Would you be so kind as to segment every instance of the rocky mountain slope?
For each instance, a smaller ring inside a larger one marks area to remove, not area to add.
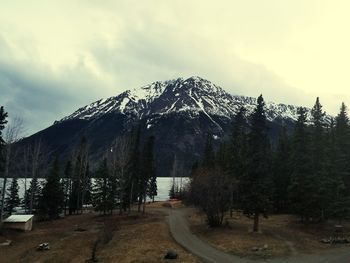
[[[249,115],[252,112],[256,104],[256,98],[240,96],[234,96],[224,91],[221,87],[217,86],[209,81],[198,77],[193,77],[186,79],[181,78],[174,80],[153,83],[134,90],[128,90],[117,96],[106,99],[102,99],[79,109],[72,114],[62,119],[60,122],[68,120],[77,119],[89,120],[98,118],[108,113],[119,113],[127,115],[131,117],[141,119],[145,118],[149,120],[151,126],[153,121],[162,116],[174,113],[183,113],[187,114],[189,118],[194,118],[202,113],[217,126],[217,124],[210,116],[219,116],[223,118],[231,119],[242,105],[246,108]],[[292,105],[278,104],[271,102],[267,102],[267,117],[269,121],[273,121],[277,119],[282,119],[295,121],[297,118],[297,107]]]
[[[256,98],[231,95],[218,86],[200,77],[193,77],[185,79],[181,78],[173,80],[155,82],[149,85],[133,90],[128,90],[114,97],[99,100],[89,105],[82,107],[70,115],[56,122],[50,127],[24,140],[25,143],[40,138],[44,141],[51,153],[58,154],[64,157],[68,156],[81,137],[85,136],[89,141],[92,163],[101,157],[114,139],[129,130],[139,120],[142,124],[142,137],[145,138],[150,135],[155,135],[156,139],[155,152],[159,175],[164,176],[169,175],[173,160],[176,154],[179,163],[186,168],[190,166],[195,160],[199,159],[202,152],[206,136],[209,131],[217,142],[223,140],[230,130],[232,118],[241,106],[246,107],[248,116],[254,109],[256,104]],[[266,108],[267,118],[270,124],[271,138],[275,138],[282,124],[291,127],[297,118],[297,106],[266,102]]]

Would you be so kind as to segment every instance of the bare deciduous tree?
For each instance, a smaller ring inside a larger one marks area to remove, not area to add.
[[[31,147],[29,151],[30,152],[31,170],[31,180],[33,180],[39,178],[40,170],[41,167],[44,162],[45,158],[43,145],[41,139],[40,139],[36,141],[35,141]],[[33,213],[34,203],[34,196],[36,193],[37,189],[33,189],[30,193],[29,209],[29,213],[32,214]]]
[[[23,131],[23,122],[21,118],[15,117],[10,123],[5,130],[5,134],[4,138],[5,142],[5,162],[4,169],[3,182],[1,194],[1,200],[0,221],[2,222],[4,214],[4,209],[5,199],[7,180],[8,179],[11,167],[15,164],[16,152],[14,148],[15,143],[18,142]]]
[[[130,150],[132,145],[131,141],[129,137],[125,135],[126,136],[117,137],[112,144],[110,151],[110,157],[109,159],[112,175],[117,177],[118,183],[119,208],[120,215],[122,213],[123,209],[125,194],[124,194],[127,172],[127,168],[129,164],[130,160]]]
[[[190,193],[191,201],[197,206],[203,210],[206,215],[208,224],[212,227],[219,226],[223,223],[225,213],[229,210],[230,204],[230,198],[231,194],[230,183],[229,177],[219,168],[202,168],[197,170],[191,181],[190,189]]]
[[[87,141],[85,137],[83,137],[80,143],[73,153],[73,162],[74,168],[72,181],[72,185],[70,197],[70,214],[73,212],[82,213],[82,206],[85,201],[85,195],[87,183],[88,156],[88,149],[89,149]]]

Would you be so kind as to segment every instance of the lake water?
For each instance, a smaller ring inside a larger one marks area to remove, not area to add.
[[[168,199],[169,199],[169,192],[172,186],[173,181],[173,177],[158,177],[157,180],[158,195],[155,197],[155,201],[164,201]],[[24,178],[20,178],[18,179],[19,189],[19,194],[20,198],[23,198],[25,189],[25,182],[26,182],[27,188],[29,187],[31,179],[29,178],[26,180]],[[176,176],[175,180],[176,186],[177,184],[180,188],[181,184],[183,186],[187,183],[189,179],[186,177],[181,178]],[[11,179],[10,177],[7,181],[7,189],[11,183]],[[3,180],[4,179],[0,178],[0,189],[2,189]],[[39,181],[43,182],[45,180],[43,179],[39,179]]]

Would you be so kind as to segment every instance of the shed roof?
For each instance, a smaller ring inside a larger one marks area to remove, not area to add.
[[[26,222],[30,220],[35,215],[12,215],[10,216],[3,221],[4,222],[13,223]]]

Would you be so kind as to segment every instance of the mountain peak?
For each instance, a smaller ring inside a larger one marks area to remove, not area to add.
[[[171,169],[174,155],[182,156],[188,167],[200,157],[208,133],[212,134],[215,141],[220,142],[231,130],[232,118],[243,105],[246,109],[247,117],[255,110],[257,102],[256,98],[231,95],[220,87],[209,81],[197,76],[186,78],[181,78],[165,81],[157,81],[139,88],[125,91],[114,97],[99,100],[89,105],[84,106],[41,133],[37,136],[46,135],[53,148],[65,149],[67,156],[72,148],[75,139],[84,135],[90,140],[96,160],[102,156],[116,137],[121,136],[132,129],[133,124],[141,120],[142,126],[142,134],[146,137],[152,135],[156,137],[155,151],[158,157],[157,161],[160,168],[160,174],[167,175]],[[270,133],[275,139],[282,124],[291,129],[297,119],[297,106],[266,102],[265,109],[267,119],[271,128]],[[67,142],[66,135],[70,138],[71,142],[60,146],[60,142]],[[309,108],[308,113],[308,120],[311,120]],[[56,134],[53,140],[51,134]]]
[[[188,78],[179,78],[171,80],[161,81],[157,81],[139,88],[128,90],[114,97],[99,100],[91,104],[81,108],[72,114],[62,119],[61,121],[73,119],[83,119],[88,120],[98,118],[108,113],[123,114],[131,118],[148,119],[147,122],[151,122],[155,119],[170,114],[187,114],[191,119],[202,115],[209,119],[215,126],[221,126],[213,119],[218,118],[223,118],[230,121],[240,107],[245,106],[248,115],[254,110],[256,103],[256,98],[240,96],[234,96],[226,92],[220,87],[205,79],[198,76],[192,76]],[[294,122],[297,118],[297,106],[278,104],[271,102],[266,102],[266,114],[269,121],[288,119]]]

